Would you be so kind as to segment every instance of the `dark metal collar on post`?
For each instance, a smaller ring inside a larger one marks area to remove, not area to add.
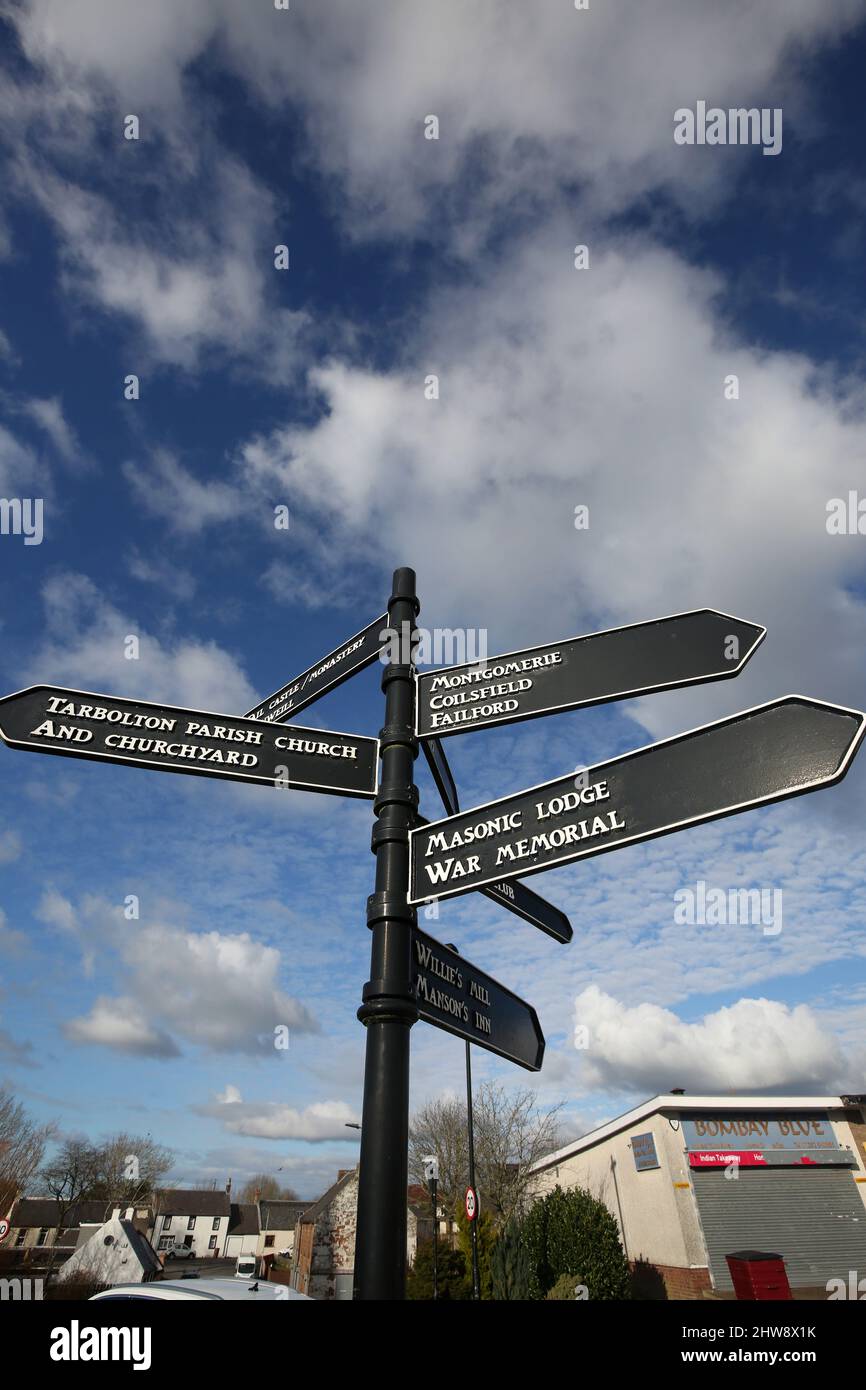
[[[394,572],[393,591],[388,606],[390,628],[401,643],[408,632],[410,646],[382,672],[382,687],[385,694],[385,725],[380,734],[381,775],[371,847],[376,857],[375,891],[367,901],[367,920],[372,932],[370,980],[365,986],[358,1016],[367,1030],[355,1259],[354,1298],[361,1300],[392,1300],[405,1298],[407,1221],[410,1028],[418,1017],[411,972],[411,930],[417,916],[407,902],[409,887],[409,831],[419,804],[413,765],[418,752],[414,714],[415,687],[411,647],[419,607],[414,570],[402,567]]]

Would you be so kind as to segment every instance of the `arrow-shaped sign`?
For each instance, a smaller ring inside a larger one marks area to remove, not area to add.
[[[523,876],[830,785],[842,779],[863,737],[866,714],[793,694],[597,765],[410,831],[410,903],[458,895],[517,876]]]
[[[386,613],[265,700],[248,713],[246,717],[271,722],[279,722],[295,717],[300,711],[319,698],[337,687],[350,677],[376,660],[382,643],[382,634],[389,626],[389,617]]]
[[[448,735],[683,686],[737,676],[766,635],[766,628],[708,608],[506,654],[483,663],[469,663],[418,674],[417,734],[420,739]]]
[[[563,944],[571,943],[574,931],[566,914],[514,877],[510,880],[484,886],[480,890],[483,895],[498,903]]]
[[[545,1040],[534,1008],[453,951],[445,947],[416,927],[412,927],[412,967],[414,987],[420,1015],[424,1020],[533,1071],[540,1070],[544,1054]]]
[[[28,750],[191,774],[365,798],[375,798],[378,776],[378,739],[294,726],[284,727],[260,721],[49,686],[35,686],[0,699],[0,736],[10,746]]]

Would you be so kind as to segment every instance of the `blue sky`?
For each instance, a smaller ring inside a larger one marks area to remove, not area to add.
[[[767,625],[768,639],[738,680],[453,738],[447,750],[466,807],[792,691],[866,709],[865,537],[827,534],[827,501],[866,487],[863,322],[866,5],[859,0],[783,0],[700,8],[681,0],[602,4],[401,3],[188,1],[29,0],[4,4],[0,250],[0,496],[45,498],[43,544],[0,536],[0,676],[4,693],[38,681],[240,714],[383,611],[394,565],[416,567],[425,626],[484,629],[490,653],[709,605]],[[354,1016],[368,971],[369,804],[0,751],[4,816],[0,825],[0,1074],[39,1118],[56,1118],[64,1132],[148,1131],[175,1150],[178,1181],[282,1170],[302,1195],[313,1196],[357,1155],[364,1035]],[[863,770],[857,763],[841,788],[534,878],[533,886],[571,914],[576,938],[565,949],[479,896],[450,901],[424,927],[537,1005],[548,1040],[546,1067],[535,1079],[479,1053],[475,1074],[535,1088],[574,1134],[658,1090],[821,1093],[864,1089]],[[675,145],[674,110],[697,103],[783,109],[783,150]],[[782,891],[783,929],[675,924],[674,894],[696,882]],[[301,723],[375,735],[383,719],[376,671],[370,669],[302,714]],[[413,1104],[462,1085],[461,1045],[420,1023],[413,1032]],[[437,794],[419,760],[422,811],[437,814]],[[289,1052],[273,1050],[273,1026],[291,1029]],[[574,245],[590,247],[589,269],[574,270]],[[289,531],[272,526],[277,504],[290,507]],[[123,399],[127,374],[140,377],[140,399]],[[124,659],[126,635],[140,637],[140,660]],[[576,1022],[589,1027],[590,1047],[572,1046]],[[274,269],[276,245],[289,246],[290,269]],[[139,921],[123,917],[128,894],[140,897]],[[123,138],[127,115],[139,116],[139,140]],[[590,507],[588,531],[572,524],[578,504]],[[427,115],[439,117],[439,140],[424,139]],[[424,399],[427,375],[439,376],[439,399]],[[724,398],[727,375],[739,377],[739,399]]]

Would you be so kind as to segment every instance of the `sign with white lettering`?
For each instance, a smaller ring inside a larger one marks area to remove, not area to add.
[[[464,959],[416,927],[411,927],[412,977],[421,1019],[533,1071],[541,1070],[545,1043],[536,1012],[530,1005]]]
[[[734,1167],[856,1167],[856,1160],[849,1150],[818,1148],[820,1149],[734,1150],[695,1150],[688,1152],[689,1168],[728,1169]]]
[[[0,737],[14,748],[163,770],[371,799],[377,794],[379,739],[292,726],[284,728],[254,720],[48,686],[35,686],[0,699]]]
[[[337,687],[350,677],[376,660],[382,644],[382,634],[390,626],[387,612],[313,666],[302,673],[248,713],[245,717],[270,722],[279,722],[292,718],[314,701]]]
[[[587,769],[410,831],[410,902],[416,904],[469,892],[490,883],[527,875],[834,784],[842,779],[863,737],[866,714],[794,694],[629,753]]]
[[[683,686],[737,676],[762,641],[767,629],[708,608],[506,654],[483,663],[470,663],[418,674],[417,733],[420,739],[448,735]]]

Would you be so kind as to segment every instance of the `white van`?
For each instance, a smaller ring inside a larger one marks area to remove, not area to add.
[[[242,1254],[237,1257],[234,1278],[239,1279],[250,1280],[256,1277],[256,1256],[253,1254]]]

